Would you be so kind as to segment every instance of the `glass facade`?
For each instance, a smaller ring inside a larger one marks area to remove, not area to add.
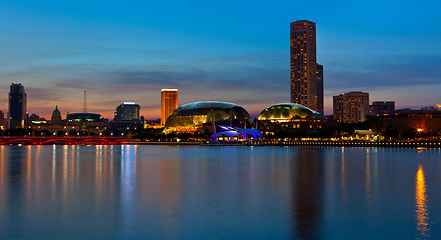
[[[208,122],[212,122],[212,115],[215,121],[222,121],[232,119],[241,119],[250,118],[250,116],[246,110],[242,107],[238,105],[232,103],[222,102],[196,102],[183,105],[174,110],[170,115],[167,120],[165,124],[165,129],[180,127],[187,127],[201,125]]]
[[[318,112],[312,110],[302,105],[294,103],[281,103],[269,107],[263,110],[258,117],[258,120],[284,121],[288,121],[294,118],[317,118],[321,116]]]
[[[9,119],[8,117],[9,124],[9,128],[13,129],[16,128],[25,128],[26,110],[27,112],[26,105],[27,107],[26,100],[27,97],[24,88],[21,84],[11,84],[10,88],[9,99]]]
[[[140,114],[140,105],[133,102],[123,102],[125,103],[119,105],[116,109],[114,120],[115,121],[135,121],[139,120]]]
[[[88,113],[71,113],[67,115],[67,121],[70,122],[91,122],[100,121],[101,119],[100,120],[101,115],[100,114]]]

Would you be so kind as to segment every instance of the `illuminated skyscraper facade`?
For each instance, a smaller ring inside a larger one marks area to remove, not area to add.
[[[115,112],[114,121],[138,121],[140,116],[140,105],[135,103],[136,102],[124,102],[117,107]]]
[[[161,92],[161,124],[164,125],[171,112],[177,108],[178,106],[178,89],[162,89]]]
[[[25,126],[26,112],[27,112],[26,105],[27,107],[26,98],[26,94],[24,88],[21,84],[14,84],[12,83],[10,87],[9,100],[9,106],[8,104],[9,109],[8,116],[9,128],[12,129],[20,127],[20,128],[24,128]]]
[[[291,102],[303,105],[322,114],[323,114],[323,104],[318,102],[323,100],[323,66],[316,63],[316,25],[314,22],[307,20],[301,20],[290,23],[290,68]],[[320,80],[316,75],[321,74]]]
[[[369,93],[361,92],[350,92],[348,93],[344,93],[337,96],[333,96],[333,109],[334,119],[338,119],[341,122],[349,123],[362,122],[366,120],[366,113],[369,109]]]

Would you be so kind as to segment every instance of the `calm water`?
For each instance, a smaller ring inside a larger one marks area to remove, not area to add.
[[[315,148],[223,147],[127,146],[0,146],[0,239],[38,239],[280,239],[441,239],[441,150],[435,149]]]

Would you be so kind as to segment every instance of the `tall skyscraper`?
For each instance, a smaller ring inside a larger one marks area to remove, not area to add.
[[[369,109],[369,93],[361,92],[350,92],[348,93],[344,93],[337,96],[333,96],[333,109],[334,119],[338,119],[342,122],[348,123],[361,122],[366,120],[366,113]]]
[[[174,109],[175,110],[178,106],[178,89],[162,89],[161,92],[161,124],[164,125],[168,117]]]
[[[317,112],[321,113],[323,116],[324,112],[324,100],[323,81],[323,65],[317,64],[317,72],[316,70],[317,78]]]
[[[25,121],[27,109],[26,108],[27,105],[26,100],[26,94],[24,88],[21,84],[14,84],[12,83],[10,87],[9,100],[9,109],[8,116],[9,128],[11,129],[19,127],[24,128],[25,126]]]
[[[134,121],[134,120],[138,121],[140,116],[139,114],[140,112],[140,106],[134,102],[124,102],[117,107],[115,112],[114,121]]]
[[[323,114],[323,104],[320,105],[319,101],[323,101],[323,66],[316,63],[316,25],[314,22],[307,20],[301,20],[290,23],[290,70],[291,74],[290,78],[291,92],[291,102],[300,104],[308,107]],[[321,78],[316,77],[321,73]]]

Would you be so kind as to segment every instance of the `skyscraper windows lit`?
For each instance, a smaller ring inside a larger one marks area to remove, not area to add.
[[[26,100],[27,102],[27,97],[24,88],[21,84],[16,84],[12,83],[10,87],[9,99],[9,103],[8,107],[9,107],[8,117],[9,127],[10,129],[19,128],[24,128],[25,126],[25,122],[27,110],[26,108],[27,106]]]
[[[162,89],[161,92],[161,124],[164,125],[168,117],[174,109],[175,110],[178,106],[178,89]]]
[[[323,66],[316,63],[316,25],[314,22],[307,20],[300,20],[291,23],[290,26],[290,68],[291,74],[290,78],[291,92],[291,102],[300,104],[308,107],[323,114]]]

